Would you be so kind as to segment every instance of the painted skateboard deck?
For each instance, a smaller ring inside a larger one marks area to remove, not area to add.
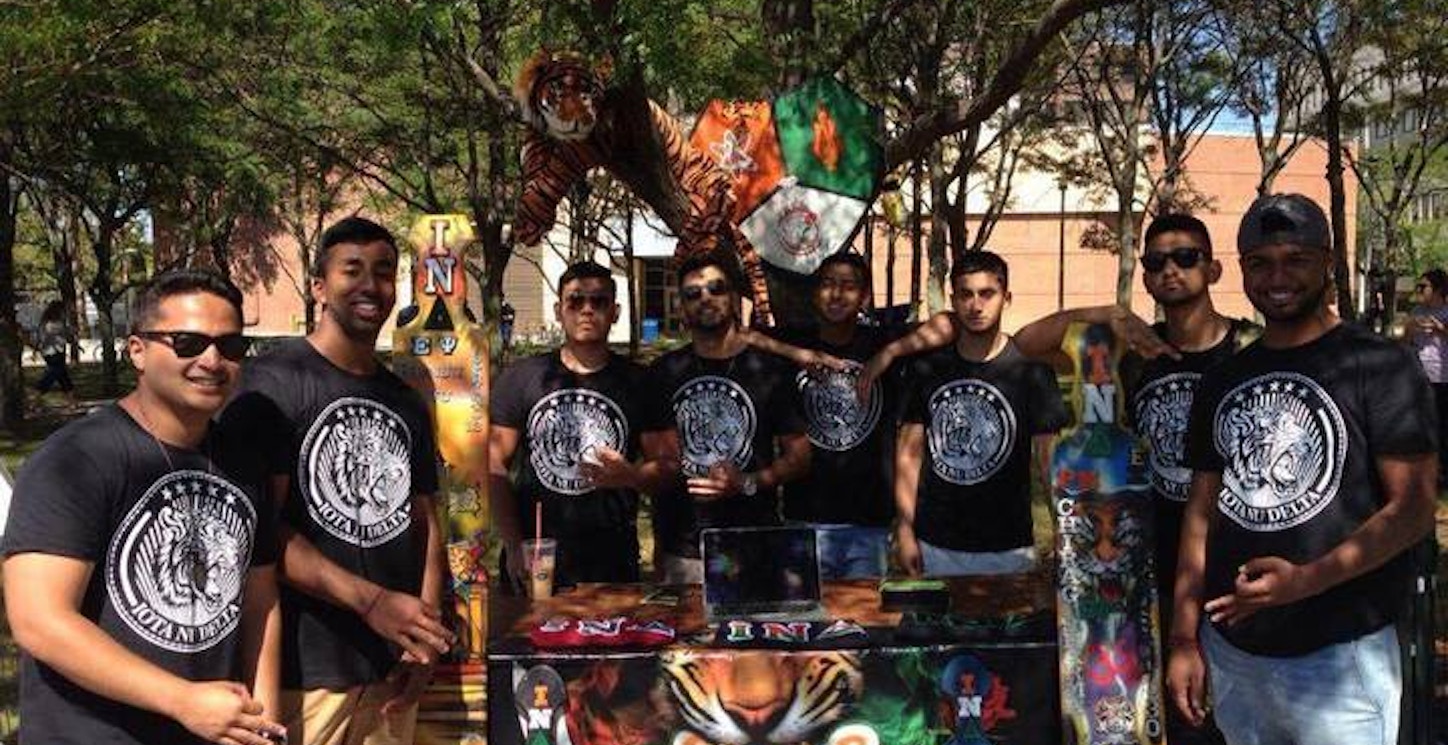
[[[1071,395],[1076,425],[1062,434],[1051,460],[1052,494],[1057,530],[1060,678],[1064,741],[1078,745],[1155,745],[1163,742],[1164,730],[1158,612],[1153,563],[1154,538],[1151,493],[1144,450],[1138,440],[1122,425],[1125,393],[1116,372],[1123,349],[1106,325],[1072,325],[1063,347],[1076,366]]]
[[[487,578],[483,563],[487,526],[486,504],[489,370],[489,345],[485,327],[471,320],[465,309],[467,294],[465,255],[474,242],[474,234],[466,215],[426,215],[417,221],[410,233],[414,314],[394,332],[393,371],[422,393],[433,411],[438,449],[447,468],[440,495],[446,499],[445,525],[454,626],[458,639],[454,662],[441,664],[420,702],[416,743],[486,743],[486,675],[482,662],[486,644]]]

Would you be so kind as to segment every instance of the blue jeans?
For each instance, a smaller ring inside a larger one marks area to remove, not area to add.
[[[1234,647],[1209,625],[1204,623],[1201,636],[1210,676],[1210,686],[1217,725],[1231,745],[1396,745],[1398,737],[1401,688],[1400,656],[1395,627],[1389,626],[1351,641],[1330,646],[1300,657],[1280,658],[1252,655]]]
[[[850,525],[805,523],[816,530],[818,555],[821,574],[823,580],[881,577],[886,574],[889,532],[887,528],[863,527]]]

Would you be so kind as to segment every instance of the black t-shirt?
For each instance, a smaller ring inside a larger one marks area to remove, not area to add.
[[[1434,414],[1427,380],[1408,349],[1343,323],[1310,343],[1288,349],[1270,349],[1257,342],[1210,370],[1203,379],[1192,412],[1187,461],[1194,470],[1221,473],[1223,483],[1209,530],[1204,601],[1232,593],[1238,568],[1252,558],[1277,556],[1299,565],[1319,558],[1341,543],[1384,504],[1375,462],[1377,457],[1424,454],[1436,451]],[[1252,654],[1293,657],[1358,637],[1390,623],[1401,600],[1406,555],[1400,555],[1382,567],[1300,602],[1262,610],[1235,625],[1216,627],[1234,645]]]
[[[1163,621],[1169,625],[1183,515],[1193,473],[1186,463],[1186,443],[1191,405],[1203,373],[1230,357],[1257,335],[1257,327],[1246,320],[1234,319],[1225,337],[1210,349],[1194,352],[1182,351],[1179,361],[1163,355],[1149,361],[1129,353],[1122,359],[1122,377],[1129,393],[1131,426],[1147,446],[1150,481],[1153,489],[1156,530],[1156,572],[1159,582]],[[1166,324],[1160,323],[1152,327],[1159,337],[1166,339]]]
[[[1030,501],[1032,436],[1057,431],[1070,420],[1050,367],[1027,359],[1011,342],[992,361],[980,362],[965,360],[953,346],[910,359],[905,369],[903,423],[924,424],[926,444],[921,470],[914,527],[918,539],[939,547],[959,551],[988,552],[1009,550],[1033,545]]]
[[[515,494],[519,519],[525,536],[532,536],[535,504],[542,502],[542,535],[559,539],[555,582],[566,585],[581,582],[633,582],[638,580],[637,491],[592,489],[580,472],[581,461],[593,448],[604,447],[621,453],[632,462],[640,458],[640,434],[668,429],[672,426],[659,393],[660,387],[648,369],[614,354],[606,366],[594,374],[581,375],[566,368],[557,351],[521,360],[504,371],[491,389],[491,425],[512,428],[520,433]]]
[[[895,387],[882,385],[884,378],[874,384],[868,401],[860,401],[855,386],[862,364],[845,372],[827,371],[823,373],[795,372],[795,382],[799,391],[812,451],[810,472],[805,478],[784,486],[784,514],[788,519],[818,523],[843,524],[880,527],[888,525],[894,512],[890,478],[894,443]],[[822,351],[842,359],[863,363],[895,338],[879,327],[858,326],[849,344],[838,347],[819,338],[818,334],[792,330],[779,333],[779,339],[797,347]]]
[[[3,543],[4,555],[37,552],[85,560],[94,564],[79,612],[127,650],[180,677],[191,680],[240,680],[243,595],[249,568],[276,563],[275,512],[266,494],[266,464],[249,443],[214,429],[196,451],[162,445],[118,406],[110,405],[61,429],[25,464],[18,476]],[[23,741],[50,743],[199,743],[178,722],[91,693],[25,653],[21,663],[20,735]]]
[[[427,525],[421,515],[413,515],[411,495],[433,493],[438,489],[435,443],[429,410],[418,393],[385,368],[369,376],[357,376],[331,364],[305,338],[285,341],[272,352],[247,362],[239,391],[222,415],[221,424],[267,449],[273,473],[290,475],[290,489],[281,510],[285,522],[341,568],[390,589],[414,595],[420,593],[425,559]],[[385,678],[400,654],[352,611],[281,585],[284,639],[283,686],[293,689],[348,687]]]
[[[707,359],[695,355],[692,345],[662,356],[653,367],[671,406],[680,441],[682,477],[676,489],[655,499],[655,538],[666,553],[677,556],[699,557],[698,532],[700,528],[774,525],[780,522],[778,492],[762,488],[752,497],[736,494],[707,504],[695,502],[685,489],[683,479],[706,475],[711,465],[728,460],[747,473],[767,467],[776,458],[775,437],[805,432],[805,425],[793,379],[794,367],[777,357],[749,348],[729,359]]]

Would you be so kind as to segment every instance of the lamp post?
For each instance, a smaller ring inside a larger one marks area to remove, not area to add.
[[[1060,196],[1060,204],[1058,226],[1059,230],[1058,239],[1058,311],[1064,309],[1064,282],[1065,272],[1064,268],[1065,256],[1065,219],[1067,182],[1063,179],[1059,179],[1058,184]]]

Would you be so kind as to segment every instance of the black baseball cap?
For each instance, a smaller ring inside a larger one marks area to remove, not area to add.
[[[1308,248],[1330,249],[1331,243],[1331,229],[1322,208],[1311,199],[1300,194],[1275,194],[1257,198],[1244,215],[1239,228],[1237,243],[1239,253],[1245,253],[1267,245],[1292,244]]]

